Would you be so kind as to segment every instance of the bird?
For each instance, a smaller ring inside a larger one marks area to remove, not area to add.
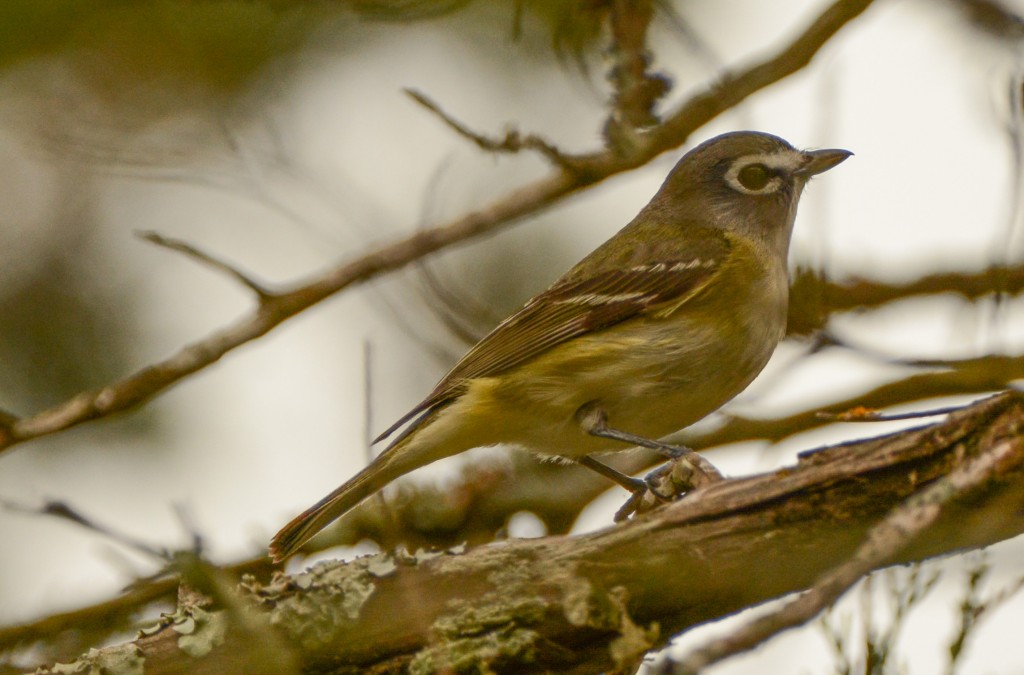
[[[716,136],[693,148],[679,160],[649,203],[623,228],[495,328],[467,352],[424,399],[377,438],[375,444],[407,425],[367,467],[283,527],[270,543],[270,554],[276,562],[289,557],[324,527],[397,478],[426,465],[477,447],[506,443],[545,456],[580,463],[637,492],[645,482],[622,475],[595,457],[641,445],[675,458],[688,450],[657,440],[708,416],[743,390],[762,371],[786,331],[789,288],[787,256],[800,196],[809,179],[845,161],[853,153],[840,149],[799,150],[775,135],[754,131],[736,131]]]

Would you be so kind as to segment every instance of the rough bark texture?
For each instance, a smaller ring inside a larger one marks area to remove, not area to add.
[[[923,486],[945,477],[951,470],[997,446],[1014,448],[999,465],[998,479],[948,502],[937,524],[886,564],[910,561],[997,542],[1024,532],[1024,397],[1010,392],[979,402],[940,423],[861,442],[848,443],[804,454],[796,465],[770,473],[724,481],[628,522],[587,536],[508,541],[457,553],[371,556],[348,563],[326,562],[294,577],[279,575],[266,587],[248,582],[233,609],[183,609],[152,635],[93,655],[106,658],[109,672],[210,673],[298,670],[305,672],[523,672],[629,672],[648,650],[663,646],[673,634],[804,587],[850,556],[871,526]],[[108,665],[118,656],[123,666]]]

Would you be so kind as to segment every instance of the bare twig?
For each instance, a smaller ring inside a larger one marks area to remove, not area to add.
[[[988,35],[1008,40],[1019,41],[1024,37],[1024,17],[1015,11],[1008,4],[995,0],[957,0],[969,21],[976,27]]]
[[[394,270],[456,242],[491,232],[547,207],[566,196],[626,170],[632,169],[685,142],[691,133],[757,91],[801,69],[834,34],[870,6],[872,0],[837,0],[806,30],[778,54],[721,81],[718,85],[688,101],[663,124],[646,134],[630,156],[608,151],[574,158],[572,173],[561,168],[548,176],[516,190],[489,205],[442,226],[423,231],[338,266],[310,282],[265,298],[253,313],[195,343],[185,346],[176,354],[109,385],[84,392],[52,408],[9,423],[0,435],[0,452],[26,440],[56,433],[83,423],[138,406],[184,378],[208,366],[238,346],[262,336],[286,320],[346,288]]]
[[[12,427],[19,420],[18,416],[0,408],[0,448],[13,436]]]
[[[1024,291],[1024,266],[1014,265],[1005,267],[995,266],[976,272],[950,272],[931,274],[905,284],[876,283],[869,280],[854,280],[831,284],[825,292],[829,306],[841,311],[866,306],[876,306],[909,296],[954,293],[968,299],[975,299],[997,293],[1016,295]]]
[[[661,125],[651,130],[650,143],[658,147],[666,138],[674,138],[681,134],[688,136],[691,122],[696,118],[712,119],[725,110],[732,108],[741,100],[779,79],[782,71],[791,74],[805,67],[817,53],[822,45],[851,20],[857,17],[872,4],[872,0],[840,0],[833,3],[800,35],[778,53],[735,74],[725,72],[717,85],[687,101]]]
[[[949,659],[946,675],[954,675],[965,653],[965,648],[970,639],[976,635],[977,625],[985,616],[989,615],[1021,591],[1024,586],[1024,578],[1020,578],[1011,584],[994,593],[983,593],[982,585],[992,568],[982,552],[977,561],[967,572],[967,586],[959,606],[959,625],[956,634],[948,647]]]
[[[51,614],[38,620],[16,625],[0,627],[0,652],[6,652],[18,647],[41,641],[52,643],[68,643],[71,650],[62,654],[71,655],[91,645],[104,642],[109,636],[132,627],[136,617],[152,606],[173,603],[179,583],[178,576],[165,576],[158,579],[134,584],[122,595],[96,604],[67,612]],[[264,556],[222,568],[236,578],[244,574],[257,574],[268,577],[271,566],[269,559]],[[75,633],[75,638],[69,638],[68,632]]]
[[[831,412],[821,411],[817,413],[818,418],[826,420],[845,422],[866,422],[895,421],[925,418],[949,414],[963,408],[965,406],[953,406],[901,413],[881,413],[880,411],[862,406],[858,406],[848,410],[839,412]]]
[[[137,232],[139,238],[164,248],[184,254],[215,270],[226,274],[251,290],[257,297],[260,303],[275,295],[261,284],[237,268],[224,261],[220,260],[209,254],[182,240],[172,239],[151,231]]]
[[[927,275],[906,283],[894,284],[862,279],[849,279],[838,282],[825,280],[812,271],[799,270],[793,279],[788,330],[790,334],[809,335],[821,330],[826,325],[829,313],[876,307],[908,297],[945,294],[956,294],[969,300],[1002,294],[1018,295],[1024,292],[1024,265],[995,266],[977,272],[944,272]]]
[[[942,575],[937,566],[930,565],[926,562],[914,562],[906,568],[889,568],[869,576],[860,584],[857,591],[859,606],[854,612],[860,623],[860,634],[853,631],[853,620],[849,611],[838,612],[836,604],[828,608],[819,617],[818,624],[833,650],[835,675],[874,674],[880,675],[900,672],[899,664],[898,639],[910,623],[911,612],[921,604],[935,587]],[[891,617],[888,621],[880,623],[874,606],[877,590],[886,598]],[[878,590],[875,585],[876,580],[882,582]]]
[[[443,110],[440,105],[422,93],[412,88],[407,88],[403,91],[414,100],[437,116],[451,129],[464,138],[468,139],[484,151],[500,153],[516,153],[526,150],[534,150],[544,156],[553,164],[568,170],[572,170],[572,163],[569,157],[552,144],[535,134],[522,135],[518,130],[512,129],[507,130],[503,139],[493,139],[473,131]]]
[[[825,412],[840,412],[860,406],[867,408],[880,408],[899,403],[904,403],[931,397],[984,393],[1004,389],[1009,382],[1024,377],[1024,356],[1017,355],[1005,356],[995,355],[955,362],[947,362],[942,370],[915,374],[894,382],[884,384],[829,406]],[[695,449],[719,446],[737,441],[758,439],[777,442],[800,432],[820,427],[835,422],[822,417],[822,410],[811,410],[780,418],[762,419],[731,417],[728,424],[717,429],[702,433],[685,431],[670,438]]]
[[[171,553],[166,549],[152,546],[138,539],[97,522],[81,513],[63,501],[55,500],[48,500],[40,507],[33,507],[4,500],[0,500],[0,506],[7,510],[31,514],[51,516],[66,520],[139,552],[167,562],[171,560]]]

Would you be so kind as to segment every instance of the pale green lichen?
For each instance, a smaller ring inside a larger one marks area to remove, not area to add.
[[[375,593],[378,578],[392,573],[394,561],[384,554],[378,554],[349,562],[325,561],[292,578],[292,584],[303,592],[284,596],[276,600],[276,610],[272,615],[271,622],[302,642],[305,649],[317,650],[329,644],[338,627],[358,619],[365,602]]]
[[[154,635],[164,629],[167,626],[159,621],[151,626],[145,627],[138,630],[136,637],[139,638],[146,637]]]
[[[330,603],[335,607],[341,608],[343,616],[351,621],[357,619],[362,606],[375,590],[374,578],[378,575],[370,571],[371,565],[376,569],[381,563],[360,559],[350,563],[339,565],[332,562],[322,563],[295,577],[296,585],[311,595],[341,596],[341,602]]]
[[[627,670],[655,646],[660,633],[660,626],[656,621],[646,628],[636,624],[628,613],[626,588],[617,587],[606,592],[596,588],[584,577],[569,575],[563,583],[563,612],[570,624],[617,631],[620,635],[609,643],[609,654],[619,670]]]
[[[144,675],[145,660],[141,649],[134,644],[130,643],[103,649],[92,649],[75,662],[64,664],[55,664],[51,667],[37,669],[34,675],[108,675],[112,673],[119,675]]]
[[[541,623],[549,609],[550,599],[526,591],[537,588],[538,582],[546,583],[550,571],[544,563],[531,556],[525,556],[510,548],[505,555],[494,560],[486,578],[491,589],[470,600],[455,600],[448,603],[446,612],[433,623],[430,630],[436,641],[417,653],[408,667],[410,673],[452,672],[457,673],[488,673],[504,664],[524,665],[534,661],[540,636],[532,627]],[[460,561],[453,558],[446,566],[446,574],[457,574]]]
[[[562,589],[562,603],[564,616],[571,625],[579,627],[586,626],[593,626],[595,598],[595,592],[591,583],[585,577],[567,574],[560,585]],[[607,627],[605,624],[599,627]]]
[[[503,559],[496,560],[486,579],[497,589],[518,588],[523,588],[534,584],[538,581],[550,579],[555,574],[555,570],[549,570],[543,560],[532,554],[526,555],[514,549],[509,549]]]
[[[367,571],[374,576],[380,578],[388,576],[394,572],[397,568],[395,561],[389,556],[375,556],[367,565]]]
[[[539,634],[530,627],[543,621],[549,600],[523,592],[545,576],[545,566],[532,557],[525,558],[514,549],[509,549],[506,556],[497,556],[487,574],[487,582],[491,589],[469,600],[455,600],[448,603],[446,611],[430,626],[434,642],[417,653],[409,665],[409,673],[420,674],[440,672],[467,673],[488,673],[501,664],[522,664],[534,661]],[[462,562],[456,553],[442,562],[444,574],[458,574]]]
[[[618,628],[620,635],[609,644],[609,651],[612,658],[619,670],[633,670],[635,665],[649,651],[655,646],[660,634],[660,625],[655,621],[647,628],[640,626],[633,621],[628,612],[626,606],[628,596],[625,588],[617,587],[610,590],[609,597],[611,603],[617,607],[620,621]]]
[[[214,649],[222,645],[225,639],[228,621],[224,612],[209,612],[197,607],[189,609],[189,616],[180,621],[173,624],[172,629],[180,634],[177,642],[179,649],[194,658],[204,657]]]
[[[541,622],[547,605],[539,598],[527,598],[503,597],[491,592],[471,602],[463,600],[452,601],[448,605],[449,610],[434,623],[432,627],[437,634],[446,638],[460,639],[466,636],[480,635],[488,631],[513,625],[529,625]]]
[[[171,629],[182,635],[190,635],[196,630],[196,621],[194,617],[190,616],[186,616],[180,621],[173,624]]]
[[[418,548],[413,555],[414,560],[418,563],[422,563],[433,559],[441,557],[447,554],[446,551],[432,549],[434,550],[427,550],[422,548]]]
[[[489,674],[494,672],[493,667],[503,663],[528,664],[536,658],[536,647],[541,636],[535,631],[521,628],[488,633],[481,636],[443,642],[419,651],[409,664],[408,671],[411,675],[427,675],[440,672]]]

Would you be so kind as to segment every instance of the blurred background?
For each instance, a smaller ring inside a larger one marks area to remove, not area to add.
[[[247,291],[228,277],[136,236],[149,230],[188,242],[275,288],[299,282],[361,253],[478,208],[547,173],[546,163],[534,154],[486,155],[402,92],[415,88],[474,131],[499,138],[509,128],[540,135],[566,152],[597,151],[607,110],[607,34],[593,3],[459,0],[315,3],[239,0],[112,2],[7,0],[0,11],[0,409],[25,417],[131,373],[244,317],[254,304]],[[0,627],[99,603],[160,569],[158,561],[66,520],[25,511],[57,499],[105,526],[158,547],[187,548],[198,533],[210,558],[223,565],[258,557],[277,528],[365,464],[371,439],[424,396],[471,342],[627,222],[647,202],[685,147],[562,201],[530,219],[334,297],[179,384],[138,410],[29,442],[0,454]],[[799,147],[847,147],[857,156],[808,187],[797,223],[790,263],[825,278],[900,284],[934,273],[975,273],[1024,260],[1020,199],[1022,2],[880,0],[831,40],[809,67],[754,96],[694,134],[687,147],[725,131],[748,128],[776,133]],[[785,342],[764,375],[726,411],[754,418],[778,417],[838,401],[920,370],[913,362],[1020,354],[1024,346],[1020,299],[996,293],[976,300],[941,292],[827,317],[828,346],[807,335]],[[674,82],[659,110],[671,110],[722,73],[782,48],[830,3],[808,0],[667,1],[658,5],[649,36],[654,68]],[[965,570],[979,564],[978,556],[930,564],[946,573],[899,637],[908,673],[941,673],[956,621]],[[831,425],[770,445],[760,440],[716,449],[708,457],[730,475],[769,470],[822,443],[883,433],[897,426]],[[711,670],[715,673],[839,671],[830,641],[813,625]],[[956,672],[1024,673],[1024,655],[1011,637],[1024,619],[1024,601],[1013,598],[992,611]],[[460,464],[514,471],[534,461],[490,449],[430,467],[412,479],[445,490]],[[985,582],[994,592],[1019,580],[1022,544],[1013,540],[989,550]],[[848,597],[836,612],[888,621],[882,582]],[[574,532],[606,526],[626,493],[609,489],[570,523]],[[503,525],[510,536],[537,536],[552,529],[546,519],[519,513]],[[13,668],[56,653],[29,649],[7,656]],[[729,627],[716,624],[687,634],[688,645]],[[926,401],[920,408],[966,401],[978,395]],[[711,430],[728,419],[721,414],[701,424]],[[883,598],[865,611],[865,596]]]

